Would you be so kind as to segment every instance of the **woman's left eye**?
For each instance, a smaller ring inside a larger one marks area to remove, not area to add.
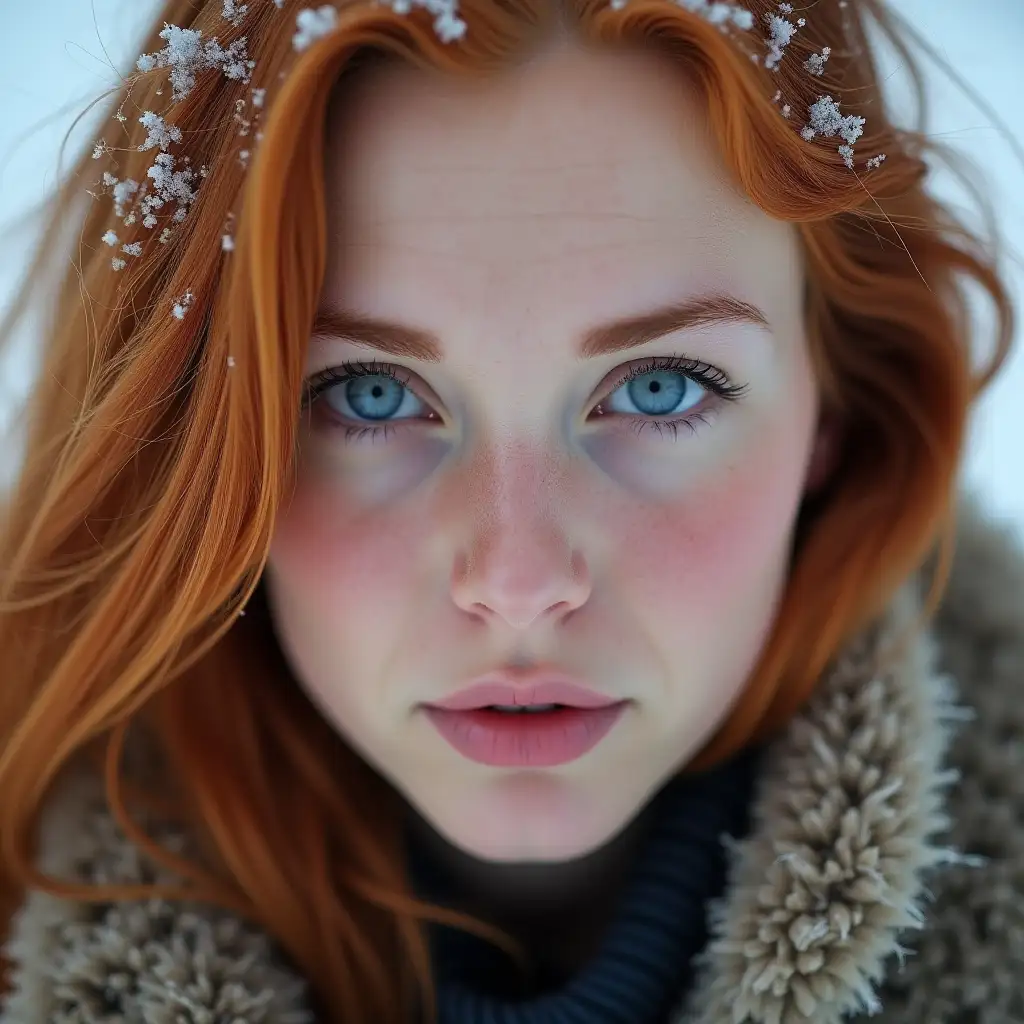
[[[701,402],[702,393],[711,395],[713,406],[742,397],[748,385],[734,385],[722,371],[703,362],[678,356],[652,358],[632,366],[620,376],[606,397],[594,408],[594,415],[632,418],[637,434],[648,427],[676,438],[680,425],[695,430],[697,422],[706,422],[708,401]],[[423,416],[422,409],[427,408],[426,421],[439,422],[441,418],[416,396],[400,366],[373,361],[369,363],[347,362],[320,372],[306,382],[303,409],[326,400],[331,425],[343,429],[346,440],[376,439],[381,434],[385,439],[405,424],[390,418],[404,412],[403,421]]]

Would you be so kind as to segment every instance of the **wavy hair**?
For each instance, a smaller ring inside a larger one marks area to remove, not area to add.
[[[234,118],[238,84],[206,74],[171,112],[194,166],[211,168],[175,237],[117,275],[99,238],[113,225],[110,204],[86,197],[96,167],[84,153],[52,199],[43,237],[1,335],[8,340],[33,295],[43,295],[51,315],[43,332],[41,374],[19,414],[25,458],[4,501],[0,548],[0,932],[29,887],[80,900],[166,895],[205,899],[259,923],[301,971],[328,1020],[400,1022],[417,1006],[435,1012],[424,922],[447,920],[516,950],[508,938],[485,924],[414,900],[401,856],[398,797],[327,725],[293,679],[273,635],[260,583],[279,507],[293,480],[304,356],[325,267],[324,126],[327,101],[357,69],[379,60],[407,60],[432,75],[484,76],[521,64],[561,35],[595,46],[647,47],[667,53],[697,88],[728,171],[753,203],[798,229],[806,267],[806,326],[824,406],[845,424],[841,454],[827,486],[801,508],[787,585],[775,624],[741,702],[686,770],[696,772],[781,729],[811,693],[832,658],[936,549],[941,554],[924,612],[934,614],[947,581],[967,417],[1010,349],[1015,315],[992,248],[924,190],[931,158],[957,159],[921,131],[895,127],[887,111],[866,29],[872,19],[909,70],[923,112],[923,85],[906,40],[932,51],[879,0],[817,3],[774,73],[702,18],[666,0],[634,0],[619,10],[600,0],[463,0],[464,39],[441,43],[423,9],[399,16],[386,6],[353,1],[340,8],[337,30],[296,56],[293,18],[264,3],[226,33],[221,0],[167,0],[146,41],[145,52],[159,51],[165,22],[228,40],[246,36],[255,85],[268,89],[261,139],[244,171]],[[103,774],[109,806],[125,832],[183,881],[181,887],[91,887],[45,877],[35,867],[35,829],[48,796],[67,767],[86,758]],[[868,119],[859,150],[887,158],[873,171],[850,170],[831,141],[803,139],[772,98],[778,88],[793,111],[804,111],[826,91]],[[118,173],[146,180],[142,111],[161,108],[166,72],[133,72],[106,102],[108,115],[128,111]],[[959,275],[983,287],[997,312],[995,347],[984,367],[973,366],[972,325]],[[171,814],[197,838],[202,856],[175,855],[151,840],[135,814],[145,807]],[[136,733],[159,767],[148,777],[125,769]],[[807,74],[802,62],[827,45],[832,51],[822,77]],[[218,240],[229,214],[237,214],[234,252],[225,257]],[[169,313],[186,291],[195,297],[184,320]],[[775,5],[749,2],[759,25]],[[68,252],[66,225],[79,229]]]

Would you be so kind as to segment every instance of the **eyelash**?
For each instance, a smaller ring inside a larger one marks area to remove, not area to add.
[[[748,385],[733,385],[722,371],[706,363],[688,358],[674,355],[669,357],[654,357],[634,366],[620,377],[608,392],[609,396],[631,380],[652,372],[666,370],[682,374],[710,391],[721,401],[735,401],[747,391]],[[306,382],[302,410],[309,408],[321,394],[333,387],[364,376],[380,376],[389,377],[410,390],[410,381],[395,371],[393,365],[372,360],[368,363],[351,361],[321,371]],[[660,433],[670,430],[673,439],[677,439],[679,426],[689,427],[695,433],[697,422],[707,422],[705,414],[691,412],[675,419],[640,418],[639,414],[634,414],[638,422],[635,431],[638,436],[647,425],[653,427]],[[370,441],[382,434],[385,439],[398,428],[393,424],[378,426],[350,426],[338,423],[337,427],[344,430],[346,441],[358,441],[370,434]]]

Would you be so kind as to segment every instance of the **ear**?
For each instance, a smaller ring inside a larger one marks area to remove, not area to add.
[[[844,432],[837,416],[824,412],[820,416],[813,448],[805,478],[805,494],[813,494],[822,488],[829,480],[838,462]]]

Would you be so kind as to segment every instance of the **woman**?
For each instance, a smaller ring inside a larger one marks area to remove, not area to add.
[[[888,122],[864,31],[869,14],[901,41],[877,0],[817,4],[806,21],[786,5],[524,0],[410,6],[170,1],[112,107],[111,126],[65,186],[31,278],[37,282],[66,222],[82,225],[75,266],[60,286],[39,385],[26,412],[28,453],[4,517],[0,721],[0,897],[7,956],[3,1024],[86,1021],[743,1023],[1023,1021],[1024,777],[1021,773],[1024,555],[957,484],[970,408],[1006,357],[1014,312],[985,248],[922,188],[934,143]],[[959,270],[989,291],[1001,319],[994,358],[976,371]]]

